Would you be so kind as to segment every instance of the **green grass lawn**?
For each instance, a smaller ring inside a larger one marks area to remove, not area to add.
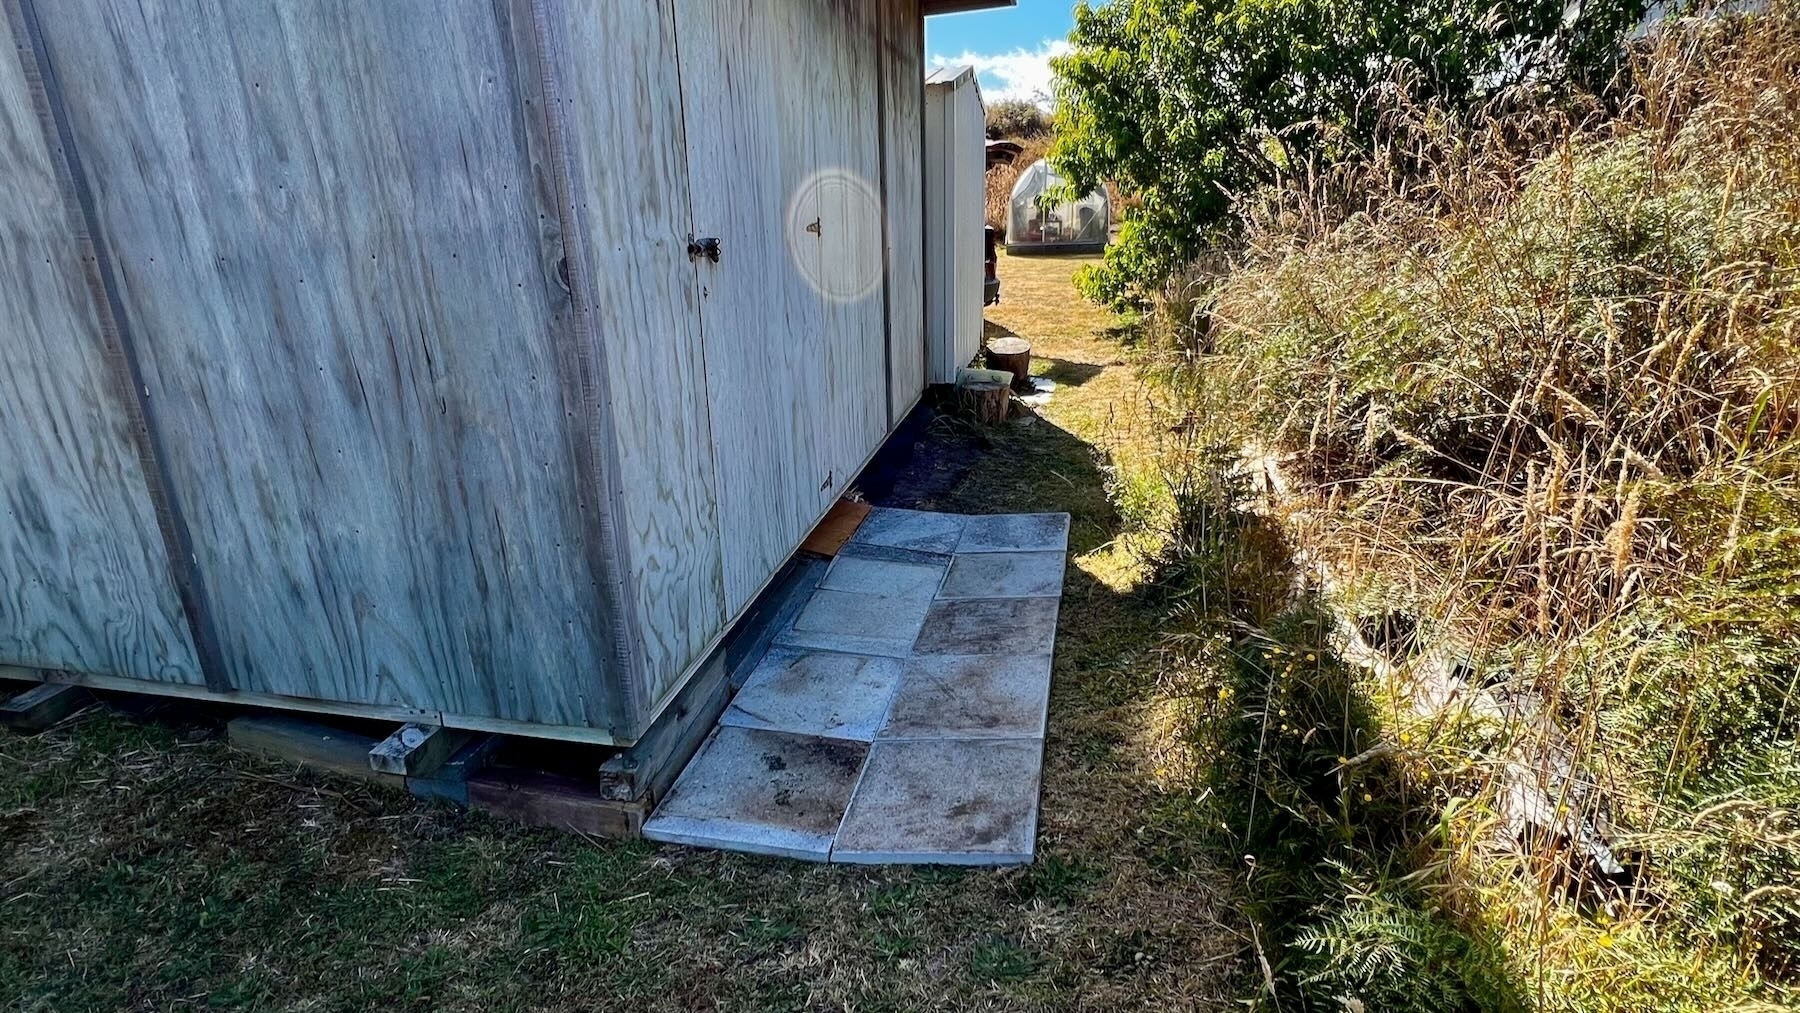
[[[896,489],[894,500],[950,511],[1070,511],[1072,552],[1057,645],[1038,858],[1031,868],[1001,871],[843,868],[529,830],[351,781],[315,776],[229,750],[213,722],[140,721],[96,708],[41,736],[0,739],[0,1008],[53,1011],[211,1007],[312,1010],[710,1009],[811,1010],[1236,1008],[1250,946],[1231,905],[1231,856],[1209,852],[1158,787],[1157,609],[1147,599],[1105,488],[1109,452],[1130,455],[1136,377],[1106,332],[1116,321],[1080,301],[1068,283],[1077,260],[1001,260],[1006,300],[989,321],[1034,340],[1037,367],[1061,385],[1039,417],[982,433],[940,422],[930,437],[973,462],[926,498]]]

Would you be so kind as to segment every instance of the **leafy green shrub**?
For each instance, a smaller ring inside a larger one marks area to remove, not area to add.
[[[1040,105],[1034,102],[1020,99],[991,101],[986,107],[986,127],[989,138],[1021,140],[1039,137],[1049,134],[1053,128],[1051,118]]]
[[[1383,90],[1405,80],[1412,95],[1451,109],[1465,108],[1520,81],[1539,87],[1607,76],[1618,57],[1620,39],[1644,14],[1643,0],[1609,0],[1571,5],[1558,0],[1502,0],[1480,5],[1447,0],[1394,3],[1377,0],[1113,0],[1077,8],[1072,53],[1056,59],[1059,137],[1052,154],[1079,193],[1111,178],[1139,199],[1103,266],[1087,272],[1082,283],[1090,295],[1111,303],[1147,297],[1230,222],[1235,200],[1288,174],[1305,174],[1316,159],[1337,159],[1374,136],[1380,125]]]

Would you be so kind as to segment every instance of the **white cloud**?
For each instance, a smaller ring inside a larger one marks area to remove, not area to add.
[[[957,56],[935,55],[930,57],[931,67],[958,66],[973,66],[979,75],[984,101],[1025,100],[1048,106],[1052,98],[1050,58],[1067,54],[1073,48],[1065,38],[1043,41],[1034,51],[1020,48],[1005,53],[985,54],[966,51]]]

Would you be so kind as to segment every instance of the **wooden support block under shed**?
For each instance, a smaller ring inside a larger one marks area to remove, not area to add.
[[[1023,338],[1012,336],[995,339],[986,346],[984,358],[987,369],[1012,373],[1011,387],[1021,390],[1031,390],[1030,372],[1031,344]]]
[[[235,718],[227,723],[228,740],[234,748],[269,756],[308,768],[404,788],[404,777],[371,770],[368,753],[378,740],[372,736],[282,715],[252,714]]]
[[[855,533],[872,509],[869,504],[840,498],[808,535],[800,546],[800,550],[830,557],[834,557],[842,547]]]
[[[1006,371],[969,369],[965,368],[958,373],[956,387],[959,408],[982,424],[996,425],[1005,421],[1010,410],[1012,375]]]
[[[408,722],[368,751],[367,760],[371,769],[382,773],[421,777],[432,773],[473,737],[471,732]]]
[[[469,804],[519,822],[611,838],[641,838],[642,826],[652,806],[646,801],[622,801],[603,799],[593,785],[565,776],[543,772],[508,769],[489,770],[468,779]]]
[[[86,703],[89,698],[88,693],[80,687],[66,684],[40,683],[12,697],[0,705],[0,725],[21,732],[36,732],[43,731],[67,717]]]
[[[485,769],[491,757],[504,739],[500,735],[477,735],[428,776],[407,776],[405,783],[408,791],[417,798],[442,800],[463,806],[469,806],[468,780]]]

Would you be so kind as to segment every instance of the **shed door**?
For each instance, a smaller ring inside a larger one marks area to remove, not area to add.
[[[719,240],[719,259],[697,261],[724,555],[724,580],[728,612],[743,608],[834,500],[887,433],[889,409],[884,311],[877,5],[811,0],[676,0],[677,24],[694,234]]]

